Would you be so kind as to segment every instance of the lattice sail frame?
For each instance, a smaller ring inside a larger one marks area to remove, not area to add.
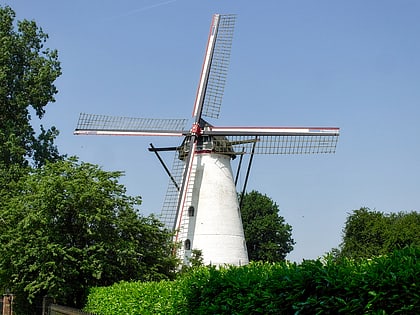
[[[236,17],[235,15],[221,15],[218,24],[217,36],[214,47],[207,84],[202,111],[202,116],[213,118],[218,118],[220,112],[224,90],[226,82],[233,38],[234,28]]]
[[[211,25],[201,73],[192,115],[195,119],[196,124],[200,120],[202,115],[211,118],[218,118],[220,111],[227,74],[233,37],[234,26],[236,19],[236,15],[226,15],[214,14]]]
[[[213,145],[215,150],[219,152],[240,152],[258,154],[308,154],[335,153],[339,134],[339,128],[313,128],[291,127],[210,127],[209,131],[202,133],[213,137]]]
[[[257,136],[253,137],[237,135],[238,136],[227,136],[226,139],[217,139],[213,140],[213,146],[217,148],[217,152],[223,153],[227,153],[231,152],[229,146],[232,146],[234,154],[249,153],[254,149],[254,154],[323,154],[334,153],[337,145],[338,137],[331,135],[332,136],[316,135],[298,135],[264,136]],[[256,144],[254,148],[254,143]]]
[[[74,134],[77,135],[124,135],[143,136],[158,135],[181,136],[186,133],[185,126],[189,119],[165,119],[143,118],[124,117],[101,115],[81,113]]]
[[[184,173],[185,165],[184,161],[179,159],[178,152],[174,153],[174,161],[173,161],[171,174],[178,186],[177,188],[171,179],[169,179],[167,190],[160,215],[161,221],[165,224],[166,228],[170,230],[174,230],[177,212],[176,210],[178,205],[180,193],[179,190],[179,186],[181,185],[183,173]]]

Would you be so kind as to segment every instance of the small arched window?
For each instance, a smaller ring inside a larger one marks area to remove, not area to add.
[[[188,209],[188,215],[189,217],[193,217],[194,215],[195,210],[193,206],[190,206]]]
[[[184,243],[185,250],[190,250],[191,248],[191,241],[188,239],[186,239]]]

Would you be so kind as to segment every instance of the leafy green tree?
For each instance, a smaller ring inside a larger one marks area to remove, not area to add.
[[[127,197],[124,186],[117,183],[121,172],[106,172],[94,165],[78,162],[76,158],[67,159],[59,154],[54,142],[59,132],[54,126],[47,130],[41,125],[37,132],[31,117],[43,118],[47,104],[54,102],[57,91],[54,82],[61,74],[57,51],[44,47],[49,36],[31,20],[15,21],[15,12],[8,6],[0,6],[0,243],[0,286],[12,290],[20,300],[19,306],[29,302],[28,308],[21,313],[28,314],[32,303],[48,293],[63,304],[81,306],[89,286],[108,285],[123,280],[157,280],[171,278],[177,262],[172,255],[172,239],[170,234],[154,216],[142,217],[135,208],[141,203],[141,197]]]
[[[243,197],[241,212],[245,236],[249,258],[252,261],[265,261],[272,262],[284,260],[287,254],[292,251],[294,243],[292,236],[292,227],[286,223],[283,217],[279,215],[279,209],[277,204],[270,198],[256,191],[251,191],[250,193],[246,193]]]
[[[401,249],[406,247],[415,246],[420,246],[420,213],[415,211],[409,212],[391,213],[388,217],[391,227],[388,231],[385,243],[385,246],[389,251],[397,249]]]
[[[61,73],[57,52],[44,47],[48,35],[32,21],[25,20],[15,23],[15,12],[8,6],[0,7],[0,137],[0,168],[6,169],[12,165],[27,166],[31,160],[35,166],[43,165],[47,161],[55,160],[61,158],[53,142],[58,133],[56,128],[46,129],[42,126],[38,137],[31,123],[31,115],[35,114],[40,120],[45,112],[45,106],[49,103],[55,101],[54,96],[58,91],[53,83]],[[13,175],[13,171],[7,175]]]
[[[384,219],[383,213],[376,211],[372,211],[367,208],[362,208],[358,210],[354,210],[352,214],[348,216],[343,233],[343,242],[341,246],[341,255],[348,257],[370,257],[381,254],[381,249],[385,239],[385,232],[387,228],[387,224]]]
[[[103,171],[97,166],[86,163],[80,163],[74,158],[69,159],[46,164],[23,177],[17,184],[20,193],[0,205],[0,243],[0,283],[6,286],[20,298],[32,303],[45,295],[53,296],[61,303],[80,307],[83,303],[89,287],[109,285],[122,280],[157,280],[170,278],[177,263],[170,253],[172,249],[171,235],[154,216],[142,217],[135,208],[141,203],[141,197],[127,197],[125,187],[117,182],[122,173]]]
[[[385,214],[382,212],[370,210],[369,208],[361,208],[352,212],[347,218],[343,232],[343,241],[336,256],[340,257],[359,258],[370,258],[374,256],[387,254],[395,250],[411,246],[420,246],[420,214],[414,211],[407,213],[401,212],[397,213]]]

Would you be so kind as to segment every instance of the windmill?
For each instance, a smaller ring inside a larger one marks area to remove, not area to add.
[[[194,249],[201,250],[205,264],[221,265],[226,264],[239,265],[248,264],[248,258],[235,182],[230,161],[237,156],[243,157],[247,153],[252,157],[256,154],[296,154],[335,153],[340,128],[286,127],[221,127],[210,124],[203,117],[218,118],[226,79],[235,22],[235,15],[225,15],[215,14],[212,19],[204,60],[192,115],[193,121],[191,129],[184,129],[188,119],[154,119],[119,117],[87,114],[81,113],[75,132],[76,135],[168,136],[176,136],[185,138],[179,147],[156,148],[151,144],[150,150],[156,154],[170,177],[169,187],[162,211],[162,218],[167,225],[174,230],[174,240],[181,245],[176,253],[187,265]],[[160,151],[172,151],[176,152],[172,173],[165,165],[159,155]]]

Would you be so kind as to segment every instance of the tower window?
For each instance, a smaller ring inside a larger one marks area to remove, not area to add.
[[[191,241],[188,239],[186,239],[184,243],[185,250],[190,250],[191,248]]]
[[[194,216],[194,214],[195,210],[193,206],[190,206],[188,209],[188,216],[190,217]]]

